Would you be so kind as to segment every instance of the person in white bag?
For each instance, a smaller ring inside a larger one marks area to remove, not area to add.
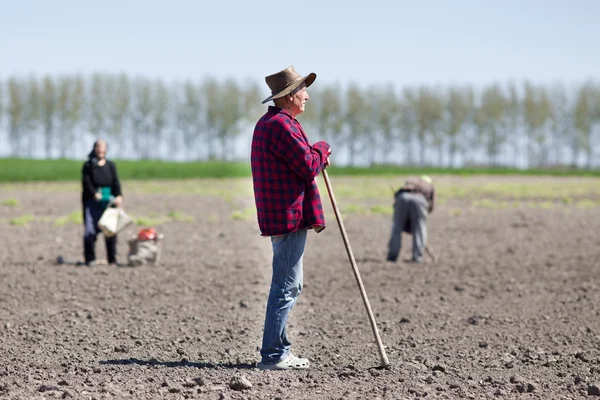
[[[88,159],[82,170],[82,198],[84,229],[84,249],[85,265],[92,267],[96,265],[95,246],[97,234],[101,232],[98,223],[110,202],[119,208],[123,202],[123,196],[115,164],[111,161],[106,159],[107,143],[103,140],[97,140],[92,150],[88,155]],[[110,237],[105,236],[107,260],[110,265],[117,265],[116,254],[117,234]]]

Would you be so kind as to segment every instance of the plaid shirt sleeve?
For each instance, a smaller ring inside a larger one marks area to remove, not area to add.
[[[288,164],[290,168],[306,181],[310,181],[316,177],[321,171],[325,163],[329,150],[329,146],[325,141],[318,142],[310,146],[305,135],[297,121],[290,119],[286,120],[280,119],[274,124],[273,137],[278,139],[271,142],[271,151]]]

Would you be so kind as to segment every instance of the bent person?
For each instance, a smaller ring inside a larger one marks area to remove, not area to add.
[[[422,262],[427,239],[427,217],[434,209],[436,196],[432,179],[428,176],[424,175],[420,177],[408,179],[405,183],[394,195],[395,200],[393,218],[393,225],[388,247],[387,261],[396,262],[401,249],[402,241],[402,231],[411,234],[413,239],[412,254],[412,261],[418,263]]]

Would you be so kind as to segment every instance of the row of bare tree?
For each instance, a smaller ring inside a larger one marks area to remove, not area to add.
[[[347,164],[354,165],[361,159],[367,163],[424,164],[457,166],[472,163],[515,165],[523,158],[529,167],[556,165],[577,165],[592,166],[600,119],[600,86],[591,80],[578,86],[521,84],[494,84],[478,89],[468,86],[442,88],[429,86],[396,89],[392,86],[314,85],[309,91],[311,98],[305,113],[299,117],[313,140],[326,139],[346,154]],[[73,144],[85,134],[108,138],[115,146],[120,157],[148,159],[161,157],[160,146],[168,146],[168,154],[180,153],[189,160],[237,158],[229,149],[239,137],[252,135],[252,126],[266,109],[260,102],[269,93],[254,83],[241,84],[233,80],[219,81],[212,79],[171,83],[143,78],[131,78],[126,75],[95,74],[90,76],[13,77],[0,81],[0,132],[3,126],[9,142],[0,142],[0,147],[9,146],[5,152],[15,157],[30,157],[42,146],[45,157],[81,158],[80,154],[72,154]]]

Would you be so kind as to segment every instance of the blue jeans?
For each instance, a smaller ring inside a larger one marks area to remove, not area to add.
[[[288,316],[302,289],[303,279],[303,257],[307,234],[307,228],[286,235],[271,237],[273,252],[272,278],[270,291],[267,304],[261,353],[262,363],[267,364],[274,364],[286,358],[290,352],[291,344],[287,338],[286,327]]]

